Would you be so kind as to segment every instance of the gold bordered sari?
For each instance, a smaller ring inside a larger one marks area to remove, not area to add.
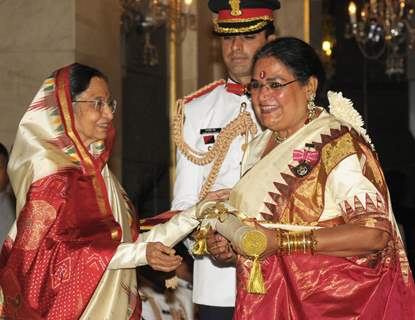
[[[75,129],[74,116],[71,103],[68,66],[59,70],[45,81],[20,123],[8,168],[11,183],[17,197],[17,219],[2,250],[0,279],[3,317],[17,319],[139,319],[141,306],[137,292],[136,272],[135,268],[112,270],[107,268],[119,244],[136,240],[138,234],[134,214],[120,185],[108,170],[107,163],[115,131],[111,127],[107,139],[93,144],[88,149],[82,143]]]
[[[346,223],[384,230],[390,234],[391,240],[383,251],[369,256],[344,258],[322,255],[312,255],[270,256],[261,262],[267,294],[263,295],[249,294],[246,287],[253,261],[239,257],[237,264],[238,290],[234,319],[414,319],[415,288],[400,236],[394,220],[387,187],[377,156],[363,137],[347,124],[322,111],[319,117],[302,128],[262,158],[263,153],[273,132],[268,130],[251,142],[245,155],[242,167],[243,177],[233,189],[228,203],[247,216],[254,217],[263,222],[289,230],[306,230],[324,227],[332,227]],[[301,172],[301,161],[308,160],[309,169]]]

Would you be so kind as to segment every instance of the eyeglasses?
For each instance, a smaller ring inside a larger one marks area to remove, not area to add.
[[[266,87],[269,89],[274,90],[274,91],[282,88],[288,85],[297,81],[299,79],[295,79],[293,80],[292,80],[283,84],[279,82],[275,81],[269,81],[263,84],[255,80],[250,82],[247,86],[248,92],[252,94],[253,93],[257,93],[261,88]]]
[[[98,100],[77,100],[72,102],[74,103],[83,102],[92,104],[95,110],[101,113],[102,113],[105,105],[107,105],[112,113],[114,114],[116,110],[117,102],[115,99],[110,99],[107,101],[100,99],[96,99]]]

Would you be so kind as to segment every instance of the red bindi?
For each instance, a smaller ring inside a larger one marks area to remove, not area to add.
[[[266,76],[265,71],[261,71],[260,74],[260,78],[262,79],[266,78],[264,77]]]

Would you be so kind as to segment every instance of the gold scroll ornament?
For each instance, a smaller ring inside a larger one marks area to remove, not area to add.
[[[202,201],[197,207],[197,218],[202,221],[203,228],[210,227],[215,230],[229,240],[239,251],[253,260],[253,264],[251,270],[247,286],[248,293],[266,294],[259,258],[266,249],[267,245],[267,239],[264,233],[251,226],[244,224],[240,217],[238,216],[238,212],[228,209],[223,202],[217,202],[216,201]],[[204,245],[196,243],[199,248]]]

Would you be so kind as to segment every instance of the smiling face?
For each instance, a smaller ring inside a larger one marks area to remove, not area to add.
[[[110,125],[113,118],[113,114],[107,104],[102,110],[103,111],[96,110],[93,103],[85,102],[77,102],[74,104],[75,126],[77,131],[81,139],[85,146],[88,146],[96,141],[105,139]],[[90,101],[99,100],[108,101],[110,98],[110,94],[107,82],[103,79],[98,77],[92,77],[88,88],[76,97],[76,101]]]
[[[252,81],[260,84],[259,88],[251,91],[252,100],[255,112],[262,125],[267,128],[278,132],[281,137],[287,137],[301,128],[306,121],[308,116],[307,109],[307,103],[311,94],[315,93],[317,85],[317,80],[312,76],[305,85],[296,80],[295,76],[288,67],[284,65],[281,61],[273,57],[264,57],[257,61],[254,69]],[[272,88],[271,82],[277,82],[280,84],[288,84],[285,86]]]
[[[252,59],[257,50],[263,46],[266,42],[265,30],[261,32],[249,35],[243,35],[227,36],[221,37],[222,56],[230,77],[234,80],[242,84],[245,84],[249,82],[251,74],[252,63]]]

